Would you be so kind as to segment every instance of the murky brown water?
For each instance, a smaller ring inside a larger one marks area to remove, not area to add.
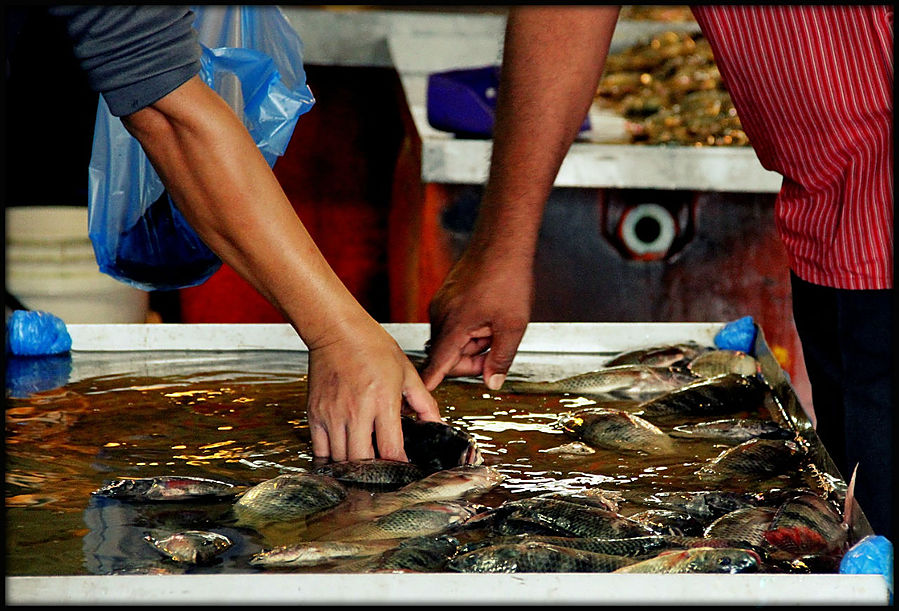
[[[240,483],[256,483],[293,469],[311,468],[312,455],[305,417],[305,377],[289,352],[267,372],[261,366],[212,371],[203,368],[169,375],[134,375],[141,367],[128,365],[149,357],[139,354],[121,356],[115,373],[81,377],[61,387],[6,400],[6,575],[72,575],[183,570],[164,560],[140,538],[151,528],[216,530],[236,541],[219,564],[189,572],[257,572],[246,561],[255,552],[315,535],[300,528],[255,532],[228,527],[228,504],[128,504],[92,498],[90,493],[112,478],[169,475],[208,477]],[[554,425],[559,414],[591,403],[587,399],[561,396],[545,397],[488,392],[482,384],[447,382],[434,393],[446,421],[475,435],[486,462],[507,475],[500,487],[476,499],[493,507],[508,499],[548,492],[595,488],[645,491],[710,489],[693,476],[694,470],[729,446],[697,440],[680,441],[678,454],[661,457],[601,450],[586,456],[556,454],[549,450],[573,441]],[[809,485],[798,473],[758,484],[758,489]]]

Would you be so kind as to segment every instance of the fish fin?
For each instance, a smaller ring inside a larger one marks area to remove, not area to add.
[[[848,485],[844,502],[843,519],[842,524],[847,530],[852,522],[852,511],[854,499],[854,491],[858,466],[858,462],[854,469]]]
[[[828,543],[821,534],[807,527],[799,526],[784,527],[768,530],[763,533],[765,540],[771,545],[779,549],[795,553],[815,553],[828,548]]]

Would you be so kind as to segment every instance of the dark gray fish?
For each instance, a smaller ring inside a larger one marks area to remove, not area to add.
[[[323,539],[327,540],[346,541],[405,538],[439,533],[467,520],[483,510],[484,506],[463,502],[443,501],[441,502],[425,502],[406,506],[372,520],[357,523],[330,533]]]
[[[616,573],[648,573],[671,574],[696,573],[725,573],[729,574],[757,572],[761,563],[761,559],[755,551],[738,548],[725,548],[701,547],[682,550],[664,551],[656,557],[638,562],[614,571]]]
[[[848,542],[849,529],[843,517],[833,503],[815,493],[802,493],[784,503],[777,511],[764,535],[764,539],[772,546],[799,556],[842,551]]]
[[[804,453],[800,445],[789,440],[765,439],[752,439],[726,450],[708,464],[696,471],[696,475],[702,480],[721,481],[736,478],[748,478],[757,479],[777,475],[798,468]]]
[[[474,438],[465,431],[441,422],[420,421],[403,415],[401,420],[405,452],[410,462],[422,469],[426,474],[463,465],[481,465],[483,460]]]
[[[610,367],[554,381],[543,382],[507,381],[500,390],[507,392],[524,394],[529,393],[545,394],[556,393],[566,393],[611,399],[641,401],[672,390],[695,381],[695,375],[663,367],[655,367],[644,365],[623,365]]]
[[[539,498],[532,498],[504,503],[506,515],[500,519],[500,534],[518,534],[522,525],[528,531],[538,534],[553,534],[572,537],[595,537],[618,538],[645,536],[656,534],[652,529],[627,518],[617,513],[586,505],[553,499]]]
[[[657,553],[669,549],[682,549],[688,547],[709,546],[709,540],[701,537],[680,537],[656,535],[614,539],[598,537],[572,537],[519,534],[484,538],[461,545],[457,552],[461,554],[492,545],[536,542],[614,556],[638,557]]]
[[[633,563],[633,558],[600,554],[566,547],[559,547],[545,543],[532,542],[515,544],[503,544],[485,547],[454,557],[447,565],[449,569],[460,572],[488,573],[555,572],[610,572]]]
[[[143,478],[126,478],[109,481],[102,487],[91,494],[126,501],[149,502],[179,502],[229,499],[246,490],[248,487],[205,478],[177,476],[159,476]]]
[[[711,538],[723,538],[742,542],[757,547],[765,547],[765,539],[764,534],[769,528],[777,510],[769,507],[751,507],[737,510],[720,517],[707,527],[704,532],[704,536]]]
[[[723,515],[742,508],[755,506],[759,504],[759,499],[754,494],[726,491],[714,491],[680,491],[658,492],[648,495],[641,493],[633,493],[628,491],[621,493],[624,499],[629,503],[661,509],[666,509],[685,512],[701,522],[706,524]]]
[[[673,427],[673,430],[669,433],[672,437],[740,442],[755,438],[772,439],[792,439],[796,436],[795,432],[783,427],[774,421],[754,418],[724,419],[689,425],[681,425]]]
[[[323,475],[331,477],[345,484],[382,489],[402,486],[422,478],[426,475],[421,468],[413,463],[382,459],[371,459],[369,460],[334,462],[319,466],[312,472],[318,475]]]
[[[239,522],[244,524],[257,525],[294,520],[334,507],[345,499],[347,495],[346,489],[334,479],[327,476],[297,473],[289,473],[264,481],[250,489],[235,503],[233,508]]]
[[[384,553],[378,560],[373,569],[377,572],[434,572],[443,570],[451,558],[455,555],[457,548],[456,544],[449,538],[429,536],[419,536],[405,541],[395,548]]]
[[[144,540],[160,552],[172,560],[183,563],[201,565],[210,563],[220,554],[230,548],[233,544],[229,538],[218,533],[205,531],[189,530],[170,534],[166,533],[153,532],[145,536]]]
[[[765,383],[757,377],[749,377],[732,374],[728,374],[692,383],[640,404],[636,409],[636,413],[649,420],[658,418],[724,415],[744,411],[754,411],[763,405],[769,389]]]
[[[632,520],[648,527],[658,534],[685,537],[702,535],[703,527],[702,523],[688,513],[684,512],[664,509],[651,509],[628,516]]]
[[[564,415],[559,419],[559,424],[566,433],[591,445],[614,450],[641,451],[652,454],[664,454],[673,452],[673,442],[669,436],[654,425],[638,416],[619,410],[592,408]]]
[[[666,346],[656,346],[623,352],[614,357],[604,364],[608,367],[635,364],[663,367],[667,367],[683,365],[706,352],[714,349],[691,341]]]
[[[719,349],[706,352],[695,357],[686,366],[689,371],[698,377],[709,378],[726,374],[737,374],[745,376],[754,376],[760,372],[760,365],[755,358],[741,351]]]

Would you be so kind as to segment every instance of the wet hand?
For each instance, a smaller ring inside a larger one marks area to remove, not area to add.
[[[421,420],[440,421],[439,409],[412,364],[393,339],[378,325],[370,325],[360,332],[309,350],[309,390],[307,410],[314,455],[319,458],[328,456],[335,461],[371,459],[376,456],[372,438],[373,432],[377,440],[377,453],[381,458],[406,461],[400,417],[403,409],[415,411]]]
[[[478,262],[470,262],[463,257],[454,267],[430,304],[431,338],[427,344],[428,361],[422,372],[422,379],[429,390],[434,390],[446,376],[465,376],[482,375],[487,388],[495,390],[502,386],[529,321],[532,301],[532,277],[530,272],[497,264],[483,265]]]

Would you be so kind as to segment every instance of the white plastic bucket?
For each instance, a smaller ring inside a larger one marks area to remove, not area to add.
[[[29,309],[47,311],[59,317],[67,323],[144,323],[147,317],[149,297],[147,292],[118,281],[99,270],[88,234],[88,214],[87,207],[57,206],[6,207],[6,289]]]

